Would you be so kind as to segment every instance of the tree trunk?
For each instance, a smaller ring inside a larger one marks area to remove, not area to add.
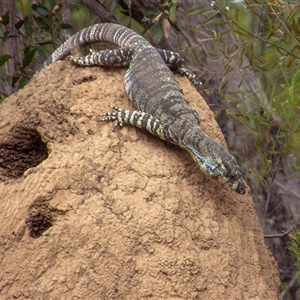
[[[0,15],[2,16],[8,13],[9,15],[9,22],[7,26],[1,25],[3,33],[7,32],[9,37],[3,44],[3,53],[12,56],[6,63],[4,67],[6,75],[10,76],[10,84],[4,84],[4,92],[7,96],[13,93],[18,90],[18,86],[14,86],[12,83],[12,78],[15,74],[16,70],[15,69],[15,64],[20,61],[20,57],[18,49],[19,49],[19,43],[18,38],[15,32],[15,20],[16,16],[15,1],[7,0],[0,0]]]

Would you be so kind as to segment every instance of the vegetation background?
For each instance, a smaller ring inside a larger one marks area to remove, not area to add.
[[[39,0],[21,0],[17,1],[3,0],[0,3],[0,34],[2,46],[0,50],[0,102],[25,85],[39,67],[63,41],[82,28],[101,22],[113,22],[122,24],[133,29],[144,36],[155,46],[180,52],[185,56],[187,66],[203,81],[203,88],[199,91],[214,112],[217,120],[226,138],[230,150],[239,160],[252,193],[260,223],[265,235],[265,241],[277,260],[282,283],[281,299],[300,299],[299,287],[300,277],[300,233],[297,229],[300,223],[300,77],[300,1],[245,1],[212,1],[148,0],[144,1],[132,0],[107,1],[93,0],[63,0],[59,1]]]

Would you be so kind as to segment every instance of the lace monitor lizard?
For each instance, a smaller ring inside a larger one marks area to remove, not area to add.
[[[224,183],[228,184],[233,190],[240,194],[244,194],[246,190],[241,170],[235,158],[222,146],[204,132],[199,126],[200,120],[198,113],[193,109],[189,107],[183,95],[180,87],[169,68],[173,68],[179,73],[186,76],[193,84],[197,86],[196,78],[182,66],[183,59],[178,54],[171,51],[156,49],[142,37],[132,30],[120,25],[109,23],[103,23],[88,27],[72,36],[59,47],[43,64],[39,71],[53,62],[65,58],[75,47],[81,47],[98,42],[109,42],[117,45],[121,48],[110,50],[102,50],[80,58],[69,56],[70,60],[79,65],[129,66],[125,76],[125,89],[130,99],[137,110],[131,111],[112,106],[113,111],[101,114],[103,121],[114,121],[114,128],[119,125],[128,124],[144,129],[163,140],[170,142],[188,151],[201,170]]]

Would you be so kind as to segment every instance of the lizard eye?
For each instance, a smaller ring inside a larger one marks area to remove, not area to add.
[[[230,180],[234,181],[235,180],[236,180],[238,176],[238,172],[236,170],[232,170],[234,171],[230,172],[229,176]]]

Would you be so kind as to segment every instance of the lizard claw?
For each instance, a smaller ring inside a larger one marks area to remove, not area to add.
[[[100,121],[114,121],[113,132],[118,126],[122,127],[124,123],[122,121],[120,117],[119,119],[119,114],[122,110],[122,109],[112,105],[107,105],[111,108],[117,111],[118,112],[111,112],[101,113],[97,116],[103,117],[105,118],[101,118]]]

